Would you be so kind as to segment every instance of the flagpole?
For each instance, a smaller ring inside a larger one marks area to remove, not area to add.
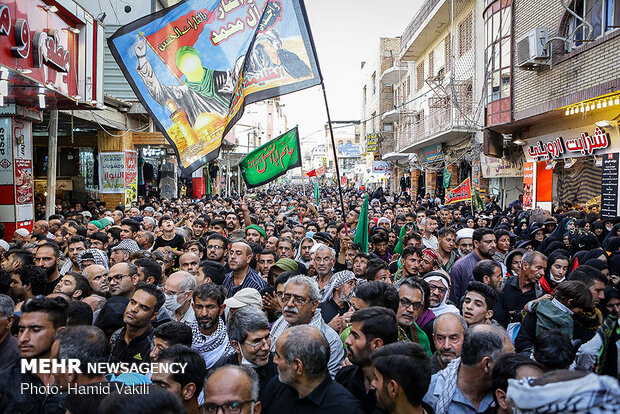
[[[337,183],[339,192],[340,202],[343,214],[345,218],[345,233],[348,237],[348,230],[346,220],[346,212],[344,206],[342,190],[340,179],[340,174],[335,142],[328,103],[326,95],[326,91],[325,86],[322,81],[321,83],[324,99],[327,115],[330,134],[331,138],[332,147],[337,177]]]

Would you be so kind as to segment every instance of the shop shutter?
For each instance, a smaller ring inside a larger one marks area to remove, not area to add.
[[[564,169],[563,165],[556,167],[555,172],[559,172],[558,183],[558,197],[560,204],[578,199],[581,203],[585,203],[595,197],[600,196],[601,190],[601,177],[602,173],[600,167],[596,167],[593,159],[588,159],[577,163],[569,169]]]

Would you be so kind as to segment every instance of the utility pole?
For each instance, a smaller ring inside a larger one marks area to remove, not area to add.
[[[48,141],[47,179],[46,218],[49,222],[49,216],[55,214],[56,198],[56,186],[57,164],[57,151],[58,119],[58,110],[50,110],[49,136]]]

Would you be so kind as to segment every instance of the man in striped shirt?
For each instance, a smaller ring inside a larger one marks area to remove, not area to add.
[[[227,297],[232,297],[238,291],[244,288],[254,288],[260,290],[267,286],[265,282],[256,271],[249,266],[253,256],[251,247],[246,243],[241,241],[233,243],[229,250],[229,266],[232,271],[226,275],[222,286],[227,289]]]

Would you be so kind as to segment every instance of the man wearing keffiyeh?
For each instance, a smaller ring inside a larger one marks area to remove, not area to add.
[[[226,290],[221,286],[210,283],[206,283],[198,287],[194,292],[192,305],[194,309],[196,319],[191,326],[193,337],[192,348],[198,351],[205,361],[207,369],[210,369],[220,358],[230,356],[235,352],[230,344],[227,332],[226,326],[221,317],[225,307],[224,302],[226,298]]]

